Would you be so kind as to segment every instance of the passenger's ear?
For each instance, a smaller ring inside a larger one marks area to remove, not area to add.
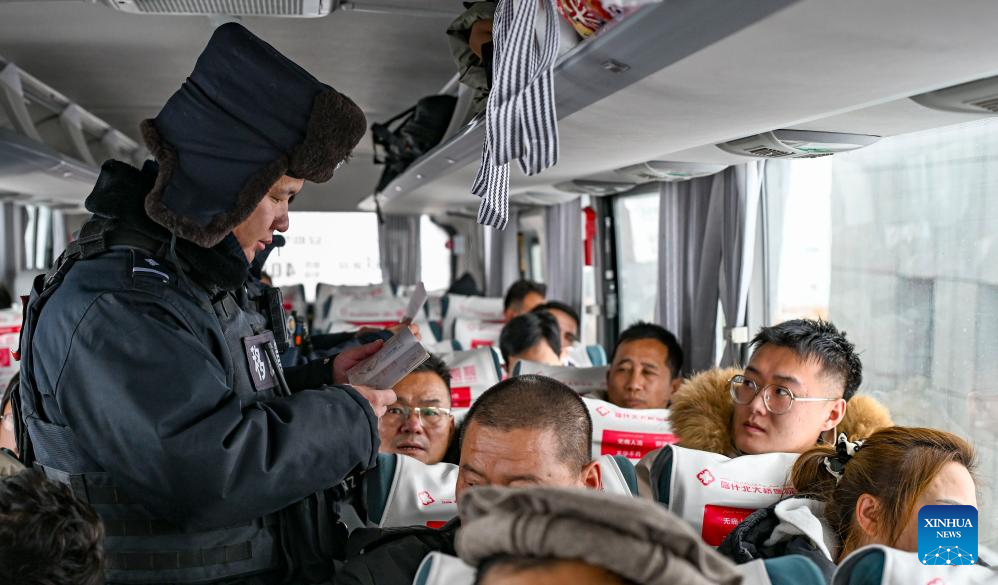
[[[672,395],[679,391],[684,381],[683,377],[681,375],[674,378],[671,383],[672,389]]]
[[[597,461],[592,461],[583,468],[582,473],[583,483],[587,489],[602,490],[601,471]]]
[[[847,402],[841,398],[834,402],[832,408],[829,413],[828,418],[824,421],[821,431],[827,431],[833,429],[843,421],[847,407]]]
[[[857,500],[854,513],[854,517],[856,525],[865,536],[867,542],[874,541],[880,532],[880,518],[879,502],[876,497],[870,494],[862,494]]]

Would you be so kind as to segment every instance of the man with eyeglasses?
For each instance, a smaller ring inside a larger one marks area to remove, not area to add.
[[[731,456],[777,452],[802,452],[814,446],[824,434],[835,429],[852,437],[857,433],[864,435],[891,422],[886,409],[869,396],[854,397],[862,381],[862,365],[854,345],[831,323],[820,320],[800,319],[762,328],[752,342],[753,355],[744,370],[711,370],[689,380],[673,397],[670,420],[681,446]]]
[[[407,455],[427,464],[435,464],[444,460],[455,432],[455,423],[451,411],[450,372],[444,362],[435,356],[431,357],[393,387],[398,401],[389,406],[379,422],[379,430],[381,441],[380,452]]]

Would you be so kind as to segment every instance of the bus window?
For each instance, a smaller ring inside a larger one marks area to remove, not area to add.
[[[982,517],[981,544],[993,547],[998,543],[998,434],[993,423],[998,417],[998,240],[993,227],[998,223],[998,206],[992,194],[998,189],[998,120],[991,119],[885,139],[868,149],[819,160],[769,164],[766,171],[779,176],[767,186],[783,183],[783,190],[767,189],[768,221],[773,238],[767,256],[775,259],[778,300],[771,322],[798,316],[827,316],[856,343],[865,365],[862,391],[887,403],[897,424],[943,428],[968,438],[978,451]]]
[[[427,291],[446,290],[451,282],[451,253],[449,245],[449,236],[443,228],[433,222],[428,215],[421,216],[420,231],[421,277]]]
[[[284,235],[287,240],[286,246],[273,252],[268,258],[264,269],[271,276],[275,286],[304,284],[308,301],[313,302],[317,283],[321,282],[339,285],[354,285],[377,284],[383,281],[380,263],[377,219],[375,213],[352,212],[289,212],[290,228]]]
[[[655,321],[658,271],[659,193],[657,189],[651,193],[622,196],[614,200],[614,213],[616,220],[617,256],[619,287],[619,323],[621,331],[638,320]]]

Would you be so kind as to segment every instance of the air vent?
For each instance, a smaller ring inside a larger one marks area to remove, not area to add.
[[[756,135],[716,145],[721,149],[729,153],[760,158],[815,158],[853,150],[867,146],[879,140],[880,136],[830,132],[783,129]]]
[[[138,14],[163,15],[229,15],[279,17],[322,17],[328,15],[338,4],[340,0],[104,0],[105,4],[119,11]]]
[[[998,114],[998,76],[995,76],[918,95],[912,96],[912,100],[924,106],[934,109],[953,112],[979,114]]]
[[[728,165],[722,164],[664,161],[647,161],[647,162],[618,169],[615,172],[625,177],[639,182],[658,181],[682,181],[712,175],[725,169]]]

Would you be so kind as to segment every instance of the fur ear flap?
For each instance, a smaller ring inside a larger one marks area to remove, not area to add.
[[[729,394],[728,381],[732,376],[743,373],[740,369],[729,368],[709,370],[696,375],[685,382],[673,396],[670,411],[670,418],[673,431],[679,438],[679,445],[683,447],[733,456],[737,454],[734,447],[730,429],[734,408]]]
[[[315,183],[322,183],[331,179],[338,165],[345,161],[367,131],[366,118],[362,110],[348,97],[330,88],[326,91],[316,96],[308,122],[305,139],[290,152],[288,174]]]

